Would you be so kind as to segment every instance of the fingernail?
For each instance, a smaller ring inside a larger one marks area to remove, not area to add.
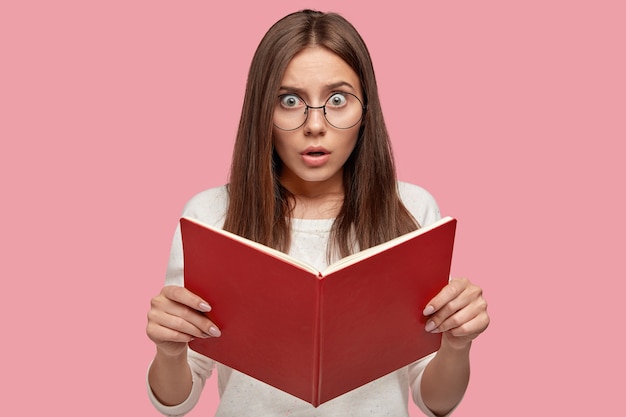
[[[435,323],[431,320],[430,320],[426,323],[425,330],[427,332],[431,332],[437,327]]]
[[[435,310],[434,306],[430,305],[428,305],[423,311],[423,315],[427,316],[428,315],[432,314]]]
[[[214,337],[218,337],[221,336],[221,332],[217,327],[213,326],[212,325],[209,329],[209,334]]]
[[[205,302],[201,302],[199,305],[200,311],[204,312],[208,312],[211,311],[211,306]]]

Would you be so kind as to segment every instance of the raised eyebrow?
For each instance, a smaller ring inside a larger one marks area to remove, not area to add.
[[[300,97],[304,94],[304,90],[299,88],[286,86],[281,86],[279,89],[279,95],[290,94],[294,94]]]
[[[345,81],[341,81],[334,83],[330,84],[327,86],[328,90],[332,91],[333,90],[342,87],[348,87],[352,90],[356,92],[356,90],[354,86],[353,86],[349,83]]]
[[[301,97],[306,94],[305,89],[296,87],[284,86],[279,87],[279,94],[285,94],[292,93],[297,95]],[[347,87],[356,93],[356,89],[349,83],[345,81],[340,81],[326,85],[325,89],[330,93],[331,93],[338,88],[343,87]]]

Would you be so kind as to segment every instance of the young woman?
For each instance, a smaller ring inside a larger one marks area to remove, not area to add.
[[[229,184],[199,193],[188,202],[182,213],[288,253],[321,269],[333,260],[386,241],[440,219],[439,209],[431,195],[418,186],[397,182],[389,138],[382,115],[372,63],[366,46],[354,27],[338,14],[305,10],[288,15],[273,25],[263,38],[252,60],[235,148]],[[464,395],[469,379],[469,352],[472,341],[490,323],[481,289],[465,279],[454,279],[426,306],[415,306],[428,316],[426,331],[442,333],[441,349],[415,363],[314,408],[309,404],[188,349],[187,343],[195,338],[221,337],[219,328],[210,321],[210,307],[206,301],[183,288],[182,244],[179,229],[174,237],[165,286],[159,295],[153,298],[148,316],[147,334],[157,347],[148,373],[149,395],[156,408],[166,415],[183,415],[196,404],[205,381],[216,367],[220,399],[217,416],[345,416],[349,415],[408,416],[409,387],[413,399],[426,415],[449,415]]]

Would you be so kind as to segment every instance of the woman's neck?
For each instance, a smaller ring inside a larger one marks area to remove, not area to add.
[[[308,219],[319,219],[334,218],[340,213],[344,198],[344,191],[342,182],[334,182],[330,183],[326,182],[304,182],[292,183],[288,181],[281,181],[283,185],[293,196],[293,201],[290,203],[294,206],[291,214],[293,218]]]
[[[292,213],[292,218],[307,219],[324,219],[337,217],[342,207],[344,197],[343,193],[328,193],[311,197],[311,196],[294,195],[294,207]]]

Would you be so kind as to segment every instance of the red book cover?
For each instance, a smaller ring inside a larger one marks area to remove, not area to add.
[[[420,313],[427,303],[449,280],[456,224],[456,219],[446,217],[433,224],[375,247],[360,252],[331,265],[324,271],[318,271],[280,252],[230,233],[187,218],[180,219],[184,253],[184,286],[205,299],[213,308],[208,315],[222,331],[221,338],[195,339],[189,344],[193,350],[317,406],[409,364],[439,349],[441,335],[424,332],[426,318]]]

